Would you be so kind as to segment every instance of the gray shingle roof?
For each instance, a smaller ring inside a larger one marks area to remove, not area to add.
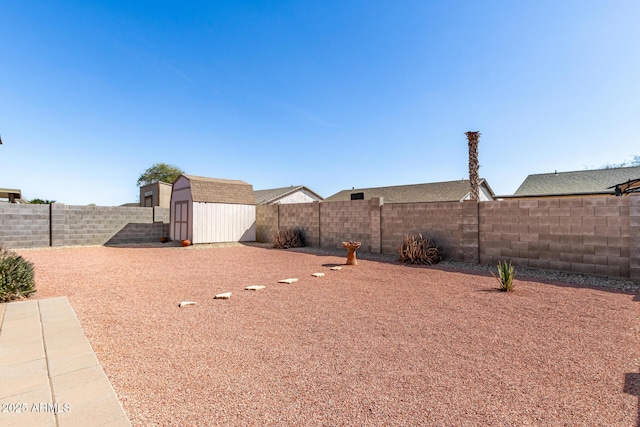
[[[529,175],[515,192],[513,196],[534,196],[567,195],[606,194],[613,194],[615,190],[607,188],[627,181],[630,179],[636,179],[640,178],[640,166],[634,167],[617,168],[550,173]]]
[[[249,184],[240,180],[233,180],[186,175],[181,175],[189,180],[191,189],[193,202],[223,203],[256,205],[256,200],[253,191],[253,187]]]
[[[364,193],[364,199],[367,200],[378,197],[383,197],[386,204],[399,203],[438,202],[460,201],[470,192],[470,184],[469,180],[458,180],[455,181],[394,186],[385,187],[365,188],[346,190],[341,191],[325,199],[325,201],[344,201],[351,200],[351,194],[356,193]],[[489,193],[493,195],[493,192],[483,178],[480,185],[488,189]]]
[[[268,204],[273,201],[277,199],[281,198],[300,190],[304,190],[313,194],[317,196],[320,201],[323,198],[305,186],[300,185],[298,186],[294,186],[271,189],[258,190],[254,191],[255,196],[257,204]]]

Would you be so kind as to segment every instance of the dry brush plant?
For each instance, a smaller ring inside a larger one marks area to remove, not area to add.
[[[0,302],[7,302],[16,299],[24,298],[35,292],[34,267],[32,263],[13,251],[8,250],[0,246]]]
[[[274,238],[273,248],[284,249],[302,247],[306,246],[306,240],[304,230],[297,228],[292,230],[288,229],[280,229],[275,233]]]
[[[492,272],[492,274],[500,284],[499,290],[506,292],[510,292],[514,290],[514,279],[516,275],[515,269],[510,262],[504,261],[498,262],[498,273],[497,275]]]
[[[405,237],[402,245],[398,248],[399,252],[399,262],[409,264],[422,264],[431,265],[439,263],[442,258],[438,248],[431,239],[420,234],[414,235],[405,234]]]

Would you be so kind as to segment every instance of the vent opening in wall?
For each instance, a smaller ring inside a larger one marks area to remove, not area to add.
[[[351,200],[364,200],[364,193],[362,192],[358,193],[353,193],[349,196],[351,196]]]

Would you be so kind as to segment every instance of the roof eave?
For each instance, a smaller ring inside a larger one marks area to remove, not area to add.
[[[523,194],[501,195],[495,196],[495,198],[538,198],[555,197],[582,196],[609,195],[613,195],[616,193],[613,191],[607,191],[605,192],[584,192],[562,193],[540,194]]]

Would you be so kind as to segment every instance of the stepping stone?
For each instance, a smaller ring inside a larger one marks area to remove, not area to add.
[[[224,293],[218,294],[214,296],[214,299],[230,299],[231,295],[231,292],[226,292]]]
[[[318,273],[313,273],[312,276],[315,277],[324,277],[325,275],[325,273],[320,272]]]
[[[196,305],[196,302],[192,301],[183,301],[179,303],[179,307],[182,307],[190,305]]]
[[[266,288],[266,286],[260,285],[252,285],[254,286],[249,286],[244,289],[247,290],[251,290],[256,291],[261,290],[265,288]]]
[[[338,271],[342,269],[342,267],[340,266],[336,266],[329,268],[332,270]]]
[[[296,282],[299,280],[296,278],[291,278],[287,279],[279,280],[278,283],[282,283],[291,284]]]

